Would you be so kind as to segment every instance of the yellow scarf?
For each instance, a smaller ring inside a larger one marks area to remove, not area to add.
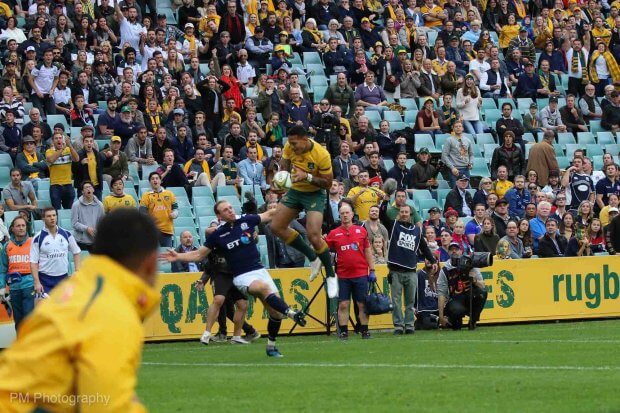
[[[152,130],[153,133],[156,133],[161,124],[161,119],[158,112],[154,114],[149,114],[150,120],[151,120]]]
[[[315,41],[314,43],[321,43],[322,35],[320,31],[316,29],[309,29],[306,27],[305,26],[303,30],[306,31],[312,35]]]
[[[606,62],[609,71],[611,76],[614,83],[620,81],[620,68],[613,55],[609,51],[605,51],[602,55]],[[590,68],[589,72],[593,83],[598,83],[599,81],[598,75],[595,64],[597,59],[601,56],[600,52],[596,49],[592,54]]]
[[[611,39],[611,33],[608,29],[604,28],[605,27],[599,29],[599,28],[594,27],[591,32],[592,36],[596,39],[600,39],[604,42],[608,47]]]
[[[196,38],[194,35],[190,36],[189,37],[186,33],[184,36],[185,39],[189,41],[190,45],[190,52],[192,53],[196,53]]]
[[[256,146],[257,150],[257,154],[258,154],[257,158],[259,161],[263,158],[264,154],[264,152],[262,146],[257,143]],[[245,146],[248,148],[250,147],[250,142],[248,141]]]
[[[522,19],[525,17],[526,13],[526,9],[524,4],[522,0],[514,0],[515,8],[519,17]]]
[[[394,10],[391,4],[390,5],[389,3],[387,7],[390,15],[390,17],[392,20],[396,20],[396,15]]]
[[[27,160],[29,165],[31,165],[37,162],[37,155],[35,150],[35,153],[32,155],[31,156],[28,152],[24,151],[24,155]],[[31,173],[29,176],[30,179],[38,178],[39,173],[37,172],[33,172],[35,173]]]
[[[589,83],[589,79],[587,67],[587,63],[585,60],[585,56],[582,49],[578,52],[573,52],[571,64],[571,72],[573,73],[577,72],[579,66],[579,62],[581,63],[582,73],[582,83],[585,84]]]

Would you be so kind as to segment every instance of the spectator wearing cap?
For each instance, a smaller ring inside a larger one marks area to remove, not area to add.
[[[459,217],[472,216],[473,208],[473,196],[466,190],[469,184],[469,178],[466,174],[461,174],[456,181],[456,186],[448,194],[444,206],[444,210],[451,208],[457,212]]]
[[[128,168],[128,155],[120,149],[122,142],[120,136],[112,136],[109,145],[100,152],[107,160],[107,161],[103,168],[102,175],[103,179],[107,182],[110,188],[113,178],[121,177],[124,180],[131,180]]]
[[[117,74],[120,78],[121,76],[125,77],[125,69],[129,68],[132,69],[132,81],[135,82],[138,78],[138,76],[142,71],[141,65],[137,63],[136,56],[136,49],[132,47],[126,47],[123,52],[124,59],[117,65]]]
[[[23,150],[17,154],[15,161],[15,165],[22,173],[23,178],[33,181],[34,186],[39,179],[43,179],[47,176],[48,170],[47,163],[42,153],[37,150],[33,136],[23,136],[22,143]]]
[[[190,59],[193,57],[197,57],[199,52],[205,54],[209,47],[204,46],[200,40],[195,36],[195,27],[193,23],[187,22],[184,26],[184,33],[177,41],[177,47],[185,59]]]
[[[523,124],[525,132],[534,134],[534,136],[540,132],[544,132],[541,121],[538,114],[538,106],[536,102],[532,102],[529,107],[529,112],[523,115]]]
[[[124,149],[126,145],[129,140],[137,131],[139,126],[137,122],[133,119],[130,108],[126,105],[122,107],[120,116],[118,116],[114,123],[113,130],[114,130],[114,134],[120,136],[122,141],[122,145],[121,148]]]
[[[14,161],[18,152],[21,148],[22,132],[21,130],[15,122],[15,112],[12,110],[8,110],[5,114],[4,122],[1,123],[3,129],[0,135],[0,152],[9,154]]]
[[[422,147],[417,154],[417,162],[410,168],[411,176],[411,185],[413,189],[424,189],[429,190],[435,188],[436,182],[437,170],[430,162],[430,153],[427,147]]]
[[[525,72],[521,74],[518,78],[517,86],[514,91],[513,96],[516,98],[528,98],[535,99],[539,97],[544,97],[545,90],[541,82],[540,78],[535,72],[533,63],[527,62],[525,65]]]
[[[492,215],[493,220],[495,225],[495,229],[497,234],[500,238],[506,235],[506,229],[507,225],[510,220],[518,220],[518,218],[510,215],[508,207],[509,203],[505,198],[502,198],[497,200],[495,205],[495,209]]]
[[[245,47],[248,56],[248,60],[252,66],[259,67],[263,67],[268,63],[270,56],[274,49],[274,46],[271,40],[265,37],[264,30],[263,28],[259,26],[254,30],[254,35],[247,38],[245,42]]]
[[[429,215],[429,219],[423,222],[423,227],[431,227],[434,229],[436,236],[436,240],[439,241],[440,239],[441,232],[446,229],[446,224],[442,221],[441,216],[441,209],[437,207],[433,207],[428,210]]]
[[[8,109],[13,109],[18,111],[20,124],[23,122],[24,111],[23,102],[23,97],[27,96],[27,91],[24,85],[23,79],[17,75],[15,62],[9,60],[5,65],[4,73],[0,79],[0,90],[2,90],[2,99],[0,102],[0,117],[3,117],[2,113]]]
[[[548,219],[544,224],[543,229],[544,230],[543,234],[538,237],[534,237],[534,232],[533,234],[535,246],[534,253],[541,258],[558,257],[564,257],[567,247],[567,242],[566,238],[562,236],[558,236],[558,224],[556,220],[552,219]]]
[[[556,133],[561,132],[567,132],[567,127],[563,123],[561,114],[558,108],[558,98],[554,96],[549,98],[549,104],[544,108],[540,111],[540,116],[543,128],[548,129]]]
[[[108,73],[106,63],[102,60],[94,62],[95,70],[92,76],[92,86],[89,92],[89,98],[91,92],[95,101],[106,101],[110,98],[115,96],[115,91],[117,83],[115,79]]]
[[[518,48],[521,52],[521,56],[525,63],[529,62],[533,64],[536,60],[536,49],[534,44],[528,36],[528,30],[526,26],[521,26],[519,30],[519,34],[515,37],[508,43],[508,47],[509,53],[507,58],[510,58],[510,52]]]

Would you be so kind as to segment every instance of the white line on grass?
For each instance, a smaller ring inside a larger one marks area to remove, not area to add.
[[[201,363],[161,362],[143,362],[142,365],[149,366],[203,367],[232,367],[237,368],[241,367],[245,368],[262,367],[298,367],[321,368],[360,368],[364,369],[381,368],[395,368],[440,369],[454,369],[458,368],[462,369],[491,370],[509,370],[570,371],[620,371],[620,366],[572,366],[568,365],[552,366],[505,365],[471,365],[449,364],[394,364],[378,363],[374,364],[368,363]]]
[[[606,339],[569,339],[565,340],[561,339],[532,339],[528,340],[516,339],[493,340],[479,339],[427,339],[411,338],[411,342],[436,342],[453,343],[457,344],[464,343],[515,344],[545,344],[549,343],[566,344],[619,344],[620,340]],[[145,347],[146,351],[150,352],[193,351],[205,351],[204,346],[201,348],[189,348],[185,345],[181,347],[173,348],[168,347],[164,348],[157,348],[157,344],[153,343]],[[311,340],[297,341],[286,341],[286,345],[303,345],[307,346],[316,344],[335,343],[339,341],[334,337],[333,339],[312,341]],[[373,340],[407,340],[410,338],[396,338],[389,336],[385,337],[374,337]],[[216,345],[209,348],[229,348],[225,345]]]

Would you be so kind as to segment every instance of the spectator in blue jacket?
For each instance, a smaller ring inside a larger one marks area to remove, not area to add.
[[[290,88],[289,94],[291,102],[286,105],[285,110],[285,119],[284,119],[286,128],[288,129],[296,125],[301,125],[308,129],[310,125],[310,122],[313,117],[313,108],[311,103],[301,98],[300,90],[297,88]]]
[[[523,218],[525,214],[525,207],[531,200],[531,195],[528,189],[525,188],[525,177],[522,175],[517,175],[514,180],[514,187],[513,187],[507,191],[504,197],[509,203],[509,214],[521,218]]]
[[[171,147],[174,151],[175,155],[175,162],[184,164],[193,157],[194,153],[194,147],[192,141],[188,136],[188,125],[182,124],[177,126],[177,132],[176,136],[172,137],[171,142]]]
[[[257,160],[258,156],[257,147],[247,147],[247,158],[238,163],[238,174],[243,180],[243,185],[248,185],[257,186],[264,190],[268,189],[265,176],[263,172],[264,167],[262,163]]]

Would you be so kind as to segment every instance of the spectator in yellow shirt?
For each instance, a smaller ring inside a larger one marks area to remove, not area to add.
[[[111,180],[111,193],[105,197],[103,203],[104,207],[104,211],[106,214],[118,208],[135,208],[137,207],[135,199],[130,195],[124,193],[124,180],[120,177],[116,177]]]
[[[369,186],[369,173],[365,170],[361,170],[358,175],[359,186],[354,187],[348,192],[347,196],[354,204],[355,213],[360,221],[366,221],[369,217],[369,212],[371,207],[378,204],[383,200],[384,194],[380,189]]]
[[[425,27],[434,28],[439,31],[442,26],[444,21],[448,20],[448,16],[442,7],[434,4],[433,0],[425,0],[424,5],[420,9],[425,22]]]
[[[508,180],[508,170],[506,166],[502,165],[497,168],[497,180],[493,184],[493,189],[499,198],[504,198],[506,192],[514,186],[514,183]]]
[[[144,334],[141,321],[158,305],[159,295],[154,288],[157,272],[158,232],[151,218],[135,210],[121,209],[106,216],[99,222],[92,256],[85,261],[78,273],[64,281],[23,321],[18,338],[0,357],[0,412],[21,413],[37,411],[62,412],[117,412],[130,413],[147,412],[137,399],[135,392]]]
[[[161,185],[161,177],[158,172],[152,172],[149,176],[149,182],[151,186],[151,190],[144,193],[141,198],[140,203],[140,211],[147,213],[153,218],[160,232],[160,246],[165,247],[172,247],[174,228],[173,220],[177,218],[178,214],[178,207],[175,196],[171,191],[164,189]]]
[[[77,162],[79,159],[79,155],[72,145],[70,138],[60,133],[55,133],[52,139],[52,148],[48,149],[45,153],[46,160],[49,164],[50,178],[50,199],[53,207],[57,210],[62,208],[66,209],[70,209],[75,198],[75,193],[73,185],[72,169],[72,162]]]

